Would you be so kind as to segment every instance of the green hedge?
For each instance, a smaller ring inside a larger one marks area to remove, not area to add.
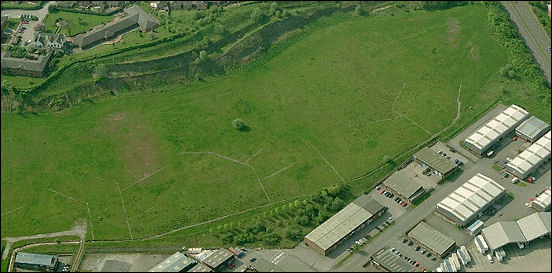
[[[3,10],[13,9],[30,10],[37,10],[42,8],[47,1],[40,1],[40,3],[39,4],[35,6],[31,6],[28,4],[13,4],[6,1],[2,3],[1,8]],[[18,1],[12,1],[15,2],[20,2]]]
[[[48,8],[49,12],[62,11],[77,13],[87,14],[94,15],[107,16],[115,14],[123,10],[123,6],[116,9],[109,12],[98,12],[94,11],[77,9],[73,8],[68,8],[51,5]]]

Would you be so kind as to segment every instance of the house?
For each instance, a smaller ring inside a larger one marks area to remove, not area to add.
[[[151,15],[147,13],[138,6],[135,5],[123,11],[127,14],[124,18],[110,22],[100,27],[85,33],[78,35],[73,38],[73,42],[81,48],[88,48],[99,43],[113,38],[117,35],[127,32],[135,28],[139,28],[140,30],[145,32],[159,26],[159,22]]]
[[[48,48],[61,49],[65,46],[66,40],[66,38],[64,34],[57,34],[39,33],[35,33],[34,37],[32,41],[32,46],[33,46],[37,48]]]
[[[18,75],[36,77],[42,77],[49,61],[53,51],[50,49],[46,55],[39,56],[37,60],[31,60],[23,58],[15,58],[11,57],[9,51],[4,52],[1,57],[1,68],[2,74],[11,75]]]
[[[58,7],[65,8],[71,8],[73,5],[73,1],[56,1],[55,5]]]
[[[170,8],[173,10],[179,10],[183,9],[190,10],[194,8],[194,6],[192,2],[195,2],[193,1],[171,1],[170,4]]]
[[[192,1],[192,5],[195,6],[196,9],[200,10],[204,10],[208,8],[208,2],[206,1]]]

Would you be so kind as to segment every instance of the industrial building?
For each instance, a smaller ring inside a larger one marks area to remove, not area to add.
[[[295,256],[283,252],[279,254],[272,258],[259,257],[253,262],[252,262],[251,266],[255,271],[260,272],[311,272],[316,271],[312,267],[308,265]]]
[[[213,272],[213,270],[207,266],[202,263],[197,263],[196,265],[186,272]]]
[[[402,199],[412,202],[421,196],[422,196],[425,191],[423,187],[403,172],[399,170],[387,178],[383,183],[387,190],[398,196]]]
[[[57,265],[58,261],[57,257],[52,255],[41,254],[22,252],[17,252],[14,263],[15,267],[27,270],[48,271],[53,271]]]
[[[455,241],[443,234],[426,223],[422,221],[410,231],[407,235],[411,240],[419,244],[431,253],[438,257],[444,257],[455,245]]]
[[[521,179],[524,179],[546,162],[550,160],[551,152],[551,132],[549,131],[535,142],[532,145],[506,164],[506,170]]]
[[[222,248],[215,250],[208,256],[202,260],[203,263],[211,268],[215,271],[219,271],[230,262],[233,258],[234,257],[233,253],[226,249]]]
[[[468,233],[472,236],[475,236],[479,234],[480,232],[484,227],[484,222],[480,220],[476,220],[475,222],[470,225],[467,229]]]
[[[486,209],[497,200],[504,196],[505,192],[504,188],[490,178],[479,173],[476,174],[444,199],[437,204],[437,212],[454,221],[462,226],[466,226],[468,224],[474,219],[478,217],[480,213]]]
[[[449,175],[452,171],[458,167],[458,165],[436,152],[429,148],[425,147],[413,155],[413,161],[418,163],[424,167],[429,167],[433,173],[440,176],[444,178]]]
[[[525,245],[532,241],[532,240],[546,236],[550,236],[551,230],[551,216],[550,212],[536,212],[517,221],[510,221],[498,222],[482,230],[482,235],[490,248],[490,249],[494,251],[502,247],[511,243],[517,243],[520,248],[525,247]]]
[[[305,243],[322,255],[326,255],[336,248],[344,240],[361,229],[384,213],[386,208],[370,197],[366,195],[362,195],[305,236]]]
[[[414,267],[396,254],[385,248],[378,251],[372,258],[372,263],[378,268],[384,271],[389,272],[416,272],[417,268]]]
[[[527,119],[529,115],[527,111],[516,105],[512,105],[506,109],[477,130],[464,141],[465,145],[469,150],[478,155],[482,155],[511,132],[526,119]]]
[[[551,189],[547,189],[541,193],[536,199],[532,201],[531,206],[535,209],[539,211],[546,211],[550,210],[551,200]]]
[[[154,267],[149,270],[149,272],[184,272],[192,268],[197,262],[193,259],[179,252],[177,252],[172,255]]]
[[[535,142],[537,140],[548,131],[550,130],[550,125],[534,116],[532,116],[526,120],[519,125],[515,130],[515,132],[518,137],[531,143]]]

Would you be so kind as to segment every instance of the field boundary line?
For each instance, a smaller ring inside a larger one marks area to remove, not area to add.
[[[246,164],[252,159],[260,153],[264,148],[262,146],[259,150],[248,159],[245,161]]]
[[[292,163],[286,167],[283,167],[285,168],[279,170],[272,174],[261,179],[262,180],[268,179],[269,178],[277,174],[286,170],[294,165],[301,160],[296,160],[296,161]]]
[[[131,228],[128,220],[128,216],[126,210],[124,202],[124,197],[123,199],[122,193],[120,188],[119,183],[115,183],[117,184],[118,191],[120,195],[121,200],[123,209],[125,216],[125,218],[129,232],[129,234],[132,241],[133,239]]]
[[[140,179],[134,183],[128,186],[121,191],[124,191],[140,182],[154,175],[160,171],[168,167],[168,165],[164,167],[163,167],[148,175],[147,175],[144,177]]]
[[[272,203],[272,202],[267,192],[264,187],[264,186],[261,181],[261,180],[256,172],[255,168],[251,166],[249,166],[253,171],[257,179],[259,184],[260,184],[262,189],[270,203]]]
[[[70,199],[81,203],[85,203],[86,202],[82,202],[82,201],[66,195],[58,192],[50,188],[48,190],[52,192],[62,196]]]
[[[368,122],[365,124],[371,124],[384,121],[392,120],[402,118],[401,116],[394,116],[396,117],[389,118],[378,120]]]
[[[425,131],[426,132],[430,135],[432,135],[432,133],[423,127],[406,116],[398,111],[394,109],[395,105],[399,98],[402,92],[405,89],[406,85],[406,81],[403,85],[403,86],[396,97],[390,109],[402,117],[406,118],[408,120],[418,127]]]
[[[3,213],[2,212],[1,216],[4,216],[8,214],[18,210],[24,207],[22,206],[19,207]]]
[[[242,165],[249,166],[248,164],[232,158],[219,154],[215,152],[209,152],[217,156],[234,162]]]
[[[139,216],[140,216],[150,210],[154,208],[155,207],[151,207],[141,212],[136,215],[133,216],[128,219],[131,220]]]
[[[326,163],[336,174],[341,181],[344,182],[346,181],[341,177],[341,176],[337,170],[332,166],[320,152],[310,141],[307,141],[311,146],[320,156]]]
[[[90,211],[88,202],[86,202],[86,205],[88,213],[90,224],[91,233],[92,237],[92,240],[96,239],[95,238],[93,230],[93,226],[92,219]]]

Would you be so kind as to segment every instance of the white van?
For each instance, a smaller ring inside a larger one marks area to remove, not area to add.
[[[490,263],[494,263],[494,261],[491,255],[492,254],[487,254],[487,257]]]
[[[515,177],[511,180],[513,185],[514,184],[515,184],[520,180],[516,177]]]

